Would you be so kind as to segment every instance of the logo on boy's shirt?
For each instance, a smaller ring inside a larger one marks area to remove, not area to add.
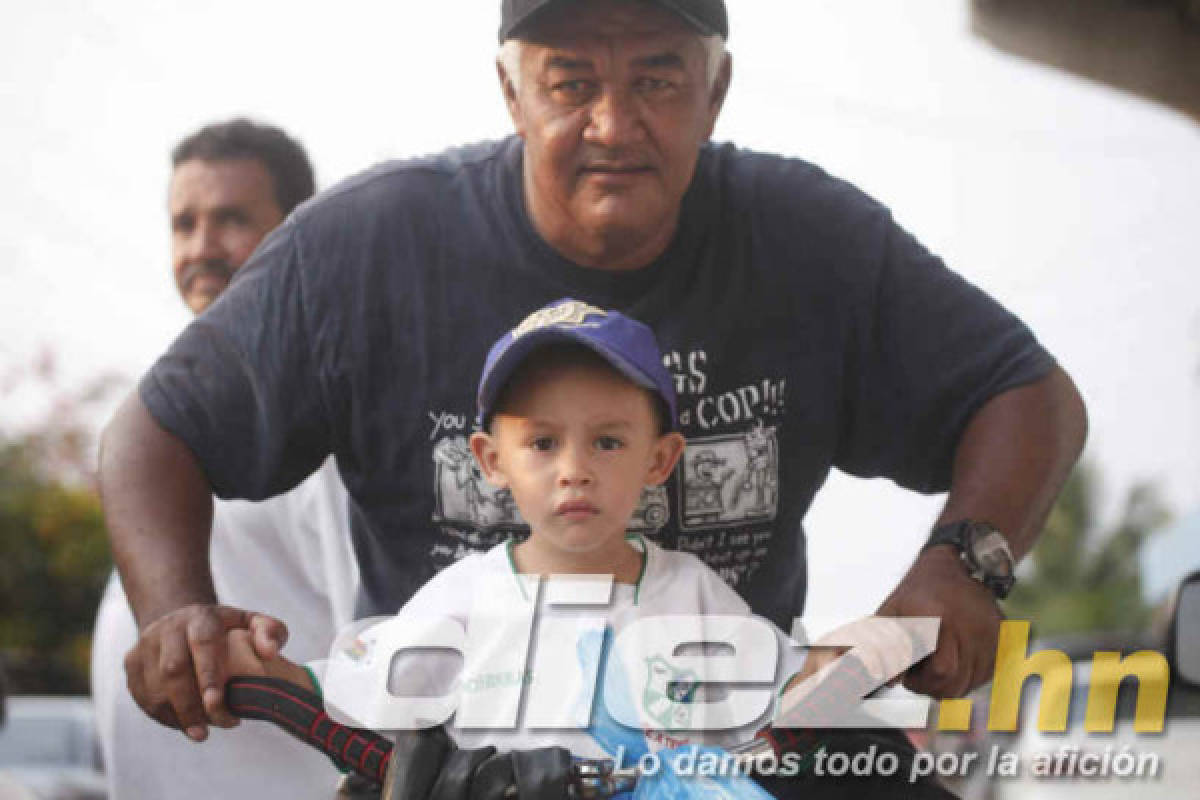
[[[512,670],[505,670],[468,676],[462,681],[462,691],[466,693],[473,693],[498,690],[521,685],[530,685],[533,680],[533,674],[530,669],[520,671]]]
[[[678,668],[660,653],[646,659],[646,673],[642,696],[642,709],[649,719],[657,723],[657,728],[665,730],[686,730],[690,728],[696,689],[699,683],[699,676],[692,670]]]

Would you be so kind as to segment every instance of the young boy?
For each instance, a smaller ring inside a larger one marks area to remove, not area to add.
[[[644,752],[696,742],[727,745],[747,740],[768,718],[715,734],[693,729],[721,693],[699,685],[698,674],[676,649],[680,627],[702,620],[685,642],[737,643],[737,656],[783,660],[777,676],[793,676],[804,658],[781,633],[747,621],[752,615],[744,601],[694,555],[666,550],[626,531],[643,490],[666,482],[686,447],[676,427],[676,397],[651,329],[623,315],[565,298],[536,312],[492,346],[477,391],[480,429],[469,442],[484,476],[497,490],[508,490],[530,530],[529,536],[462,559],[430,580],[391,621],[360,626],[335,644],[323,679],[326,703],[334,715],[364,728],[411,727],[415,719],[439,724],[458,709],[449,731],[460,746],[519,750],[558,744],[580,757],[637,757]],[[537,596],[551,590],[534,576],[613,576],[587,606]],[[260,664],[244,642],[234,648],[246,673],[263,671],[315,690],[307,669],[281,659]],[[621,658],[607,659],[613,640],[635,621],[664,623],[635,628],[648,631]],[[418,646],[430,630],[465,654],[462,660],[444,649],[391,655]]]

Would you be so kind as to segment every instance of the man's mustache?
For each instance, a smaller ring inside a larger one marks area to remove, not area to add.
[[[180,284],[183,291],[189,290],[193,282],[201,276],[208,275],[219,278],[228,283],[232,278],[235,268],[226,259],[215,259],[192,263],[186,266],[182,272]]]
[[[639,168],[652,167],[656,165],[655,159],[640,148],[622,147],[615,148],[589,147],[580,153],[579,161],[581,168]]]

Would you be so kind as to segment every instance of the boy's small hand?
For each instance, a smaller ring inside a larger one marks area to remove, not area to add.
[[[235,675],[250,675],[259,676],[268,674],[264,661],[256,652],[252,633],[244,629],[233,629],[226,632],[226,644],[227,660],[225,666],[228,672],[226,678]],[[232,715],[226,713],[221,715],[221,727],[233,727],[239,724],[240,720]],[[212,688],[211,692],[218,692]]]
[[[259,656],[255,648],[253,634],[245,629],[234,629],[227,632],[226,637],[226,644],[228,655],[228,660],[227,664],[230,675],[265,675],[269,674],[266,664],[270,661]]]
[[[253,632],[242,629],[235,629],[227,633],[226,645],[229,653],[228,663],[229,671],[227,678],[235,675],[252,676],[266,676],[285,680],[311,691],[317,691],[305,669],[281,655],[270,657],[264,657]]]

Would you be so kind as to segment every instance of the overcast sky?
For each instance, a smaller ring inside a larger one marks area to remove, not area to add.
[[[1200,207],[1200,126],[1150,103],[1000,54],[970,35],[964,0],[800,0],[730,3],[735,81],[715,138],[813,160],[883,200],[918,238],[1024,318],[1080,384],[1093,423],[1087,456],[1103,470],[1109,504],[1135,479],[1156,480],[1176,512],[1200,506],[1200,285],[1196,236]],[[202,123],[243,113],[282,125],[305,141],[324,186],[382,159],[424,153],[510,131],[492,69],[499,4],[491,0],[330,4],[326,2],[8,3],[0,11],[0,371],[26,361],[43,346],[55,349],[68,381],[115,369],[133,379],[188,320],[169,275],[164,204],[168,150],[177,139]],[[871,611],[905,567],[937,510],[939,499],[908,496],[885,484],[833,479],[809,518],[813,614],[841,616]],[[0,396],[0,424],[16,424],[40,413],[35,393]]]

